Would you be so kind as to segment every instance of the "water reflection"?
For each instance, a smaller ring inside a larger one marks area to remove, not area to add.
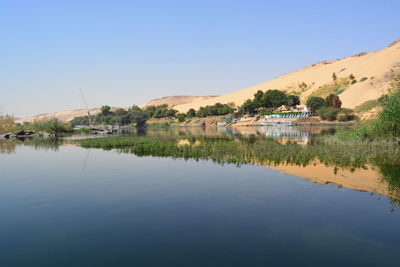
[[[289,174],[305,178],[313,182],[321,184],[335,184],[340,187],[347,187],[355,190],[383,194],[397,202],[400,198],[400,152],[397,147],[381,148],[365,146],[350,146],[340,145],[330,146],[318,142],[318,136],[334,133],[335,128],[317,127],[284,127],[280,128],[264,127],[244,127],[242,128],[193,128],[179,128],[163,130],[150,130],[145,133],[144,139],[137,144],[134,139],[125,144],[123,139],[119,147],[121,152],[132,153],[139,156],[155,156],[202,160],[211,160],[219,164],[233,163],[239,166],[243,164],[257,164]],[[87,147],[102,148],[101,141],[92,143]],[[113,140],[109,140],[110,146],[111,149]]]
[[[16,150],[18,146],[27,146],[35,148],[33,149],[51,150],[56,151],[58,150],[60,145],[63,143],[62,139],[50,138],[18,138],[20,139],[1,140],[0,138],[0,153],[9,154],[16,153]]]
[[[174,144],[179,150],[162,147],[141,148],[137,150],[133,150],[129,147],[120,151],[137,154],[139,156],[159,156],[190,159],[210,159],[219,164],[233,163],[238,165],[243,164],[257,164],[281,171],[281,172],[305,178],[312,182],[320,184],[331,184],[356,190],[382,194],[397,202],[400,198],[400,153],[398,149],[391,151],[383,149],[364,147],[335,147],[317,144],[316,139],[319,135],[333,134],[337,128],[331,127],[237,127],[233,128],[217,127],[197,127],[133,130],[131,135],[159,140],[164,144]],[[0,153],[15,153],[18,146],[27,146],[39,149],[57,151],[61,145],[74,145],[75,138],[60,139],[50,138],[32,138],[23,140],[0,140]],[[88,151],[83,161],[82,172],[86,167],[86,163],[90,156]]]
[[[150,130],[131,133],[136,136],[106,137],[92,137],[88,140],[68,139],[0,140],[0,151],[16,155],[0,154],[0,209],[2,216],[0,223],[0,266],[164,266],[166,261],[171,266],[397,266],[400,247],[399,240],[400,209],[397,205],[399,197],[400,152],[394,148],[382,149],[367,147],[325,146],[318,143],[318,135],[327,133],[322,130],[315,132],[300,128],[269,135],[269,129],[247,127],[243,129],[183,129]],[[299,143],[304,132],[309,140],[308,144]],[[90,148],[95,147],[111,150],[117,142],[119,148],[112,151]],[[77,146],[91,143],[87,150]]]
[[[132,129],[132,134],[140,136],[185,136],[222,137],[242,136],[247,137],[253,136],[257,138],[270,138],[278,140],[283,139],[290,141],[299,141],[299,143],[307,143],[313,137],[325,134],[333,134],[338,127],[332,126],[281,126],[277,127],[267,126],[247,127],[180,127],[158,128],[136,129]]]

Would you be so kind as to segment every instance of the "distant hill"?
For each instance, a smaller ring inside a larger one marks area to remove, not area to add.
[[[299,70],[289,73],[283,75],[268,81],[236,92],[209,99],[197,101],[185,104],[180,104],[174,107],[181,112],[185,112],[191,108],[197,109],[202,106],[212,105],[218,102],[224,104],[232,102],[239,106],[248,99],[252,99],[254,94],[259,90],[265,91],[269,89],[277,89],[300,95],[303,104],[310,95],[325,97],[330,93],[334,93],[339,95],[343,103],[343,107],[353,108],[369,100],[376,99],[383,94],[387,92],[387,89],[395,76],[400,74],[400,40],[396,40],[386,48],[377,51],[366,53],[360,53],[356,55],[336,60],[319,62],[305,67]],[[337,77],[336,84],[333,80],[333,72]],[[354,79],[349,79],[350,75],[354,76]]]
[[[157,105],[168,104],[170,107],[178,105],[187,104],[191,103],[195,101],[209,100],[214,98],[218,96],[167,96],[165,97],[153,99],[144,104],[143,107],[148,106]]]

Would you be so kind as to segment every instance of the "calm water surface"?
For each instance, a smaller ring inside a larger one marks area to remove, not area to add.
[[[228,164],[220,165],[207,161],[202,161],[149,157],[138,157],[132,154],[122,154],[115,151],[89,150],[70,145],[50,146],[28,146],[21,144],[14,147],[3,143],[0,158],[0,266],[220,266],[400,266],[400,210],[394,202],[384,195],[364,192],[329,184],[319,184],[263,166],[249,165],[238,167]]]

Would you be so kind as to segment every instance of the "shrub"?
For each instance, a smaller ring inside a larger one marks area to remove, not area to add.
[[[340,110],[332,107],[321,107],[318,111],[318,115],[324,120],[332,121],[336,120],[338,114]]]
[[[340,100],[339,96],[335,95],[332,99],[332,107],[339,109],[341,108],[342,104],[341,100]]]
[[[336,117],[338,121],[343,122],[347,121],[351,121],[355,119],[354,111],[350,109],[340,109]]]
[[[196,111],[192,108],[188,110],[187,115],[188,118],[191,118],[196,116]]]
[[[11,130],[16,127],[15,120],[14,122],[14,117],[9,115],[4,115],[6,116],[0,116],[0,133],[6,132]]]
[[[324,98],[312,96],[307,101],[306,106],[312,110],[314,112],[318,111],[323,105],[324,107],[325,102]]]
[[[399,137],[400,135],[400,86],[396,88],[394,88],[395,90],[388,98],[385,102],[383,106],[382,112],[380,113],[378,118],[382,125],[382,127],[386,129],[388,133],[389,134],[395,137]]]
[[[342,103],[338,95],[330,94],[325,100],[325,104],[323,104],[327,107],[341,108]]]
[[[366,112],[370,110],[379,106],[380,104],[378,100],[369,100],[356,107],[355,108],[355,112],[359,113],[364,112]]]
[[[363,82],[367,80],[369,78],[365,77],[362,77],[359,82]]]
[[[295,107],[295,106],[300,104],[300,100],[299,96],[293,95],[288,95],[287,100],[287,105],[291,107]]]
[[[177,116],[179,122],[184,122],[186,119],[186,114],[182,113],[179,113]]]

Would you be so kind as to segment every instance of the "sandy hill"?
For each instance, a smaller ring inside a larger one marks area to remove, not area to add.
[[[71,121],[73,118],[81,116],[87,116],[87,110],[85,109],[79,109],[77,110],[72,110],[60,112],[45,114],[37,115],[33,117],[16,120],[17,123],[30,122],[38,121],[42,121],[51,119],[56,118],[62,121],[67,122]],[[95,115],[99,113],[100,112],[100,108],[92,108],[94,109],[90,109],[90,111],[91,115]],[[112,107],[111,110],[114,111],[118,108]]]
[[[323,97],[330,93],[334,93],[339,94],[344,106],[342,107],[353,108],[368,100],[375,99],[385,93],[391,81],[396,75],[400,74],[400,40],[397,40],[384,49],[367,53],[361,53],[353,56],[331,61],[324,61],[307,66],[301,69],[278,77],[263,83],[229,94],[205,100],[201,100],[190,103],[178,105],[173,107],[181,112],[185,112],[191,108],[197,109],[202,106],[211,105],[218,103],[227,103],[232,102],[240,106],[247,99],[252,99],[254,94],[259,90],[265,91],[269,89],[277,89],[300,95],[303,103],[310,95],[314,95]],[[354,75],[356,83],[352,84],[349,78],[350,75]],[[333,72],[337,75],[336,85],[333,81]]]
[[[143,105],[143,107],[148,106],[154,106],[158,105],[167,104],[171,107],[173,106],[187,104],[191,103],[195,101],[209,100],[218,96],[168,96],[166,97],[158,98],[150,100],[150,101]]]

